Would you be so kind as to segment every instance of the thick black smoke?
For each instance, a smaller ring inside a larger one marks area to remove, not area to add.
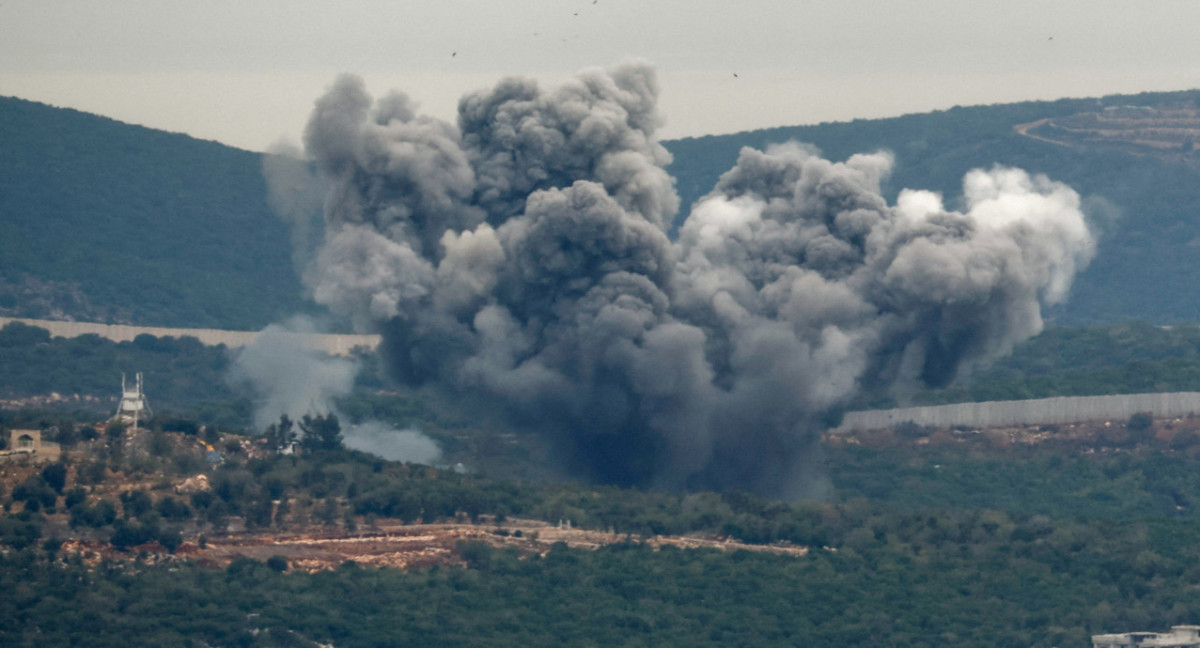
[[[1073,190],[1011,168],[971,172],[965,180],[966,213],[947,211],[935,193],[904,191],[894,207],[881,198],[879,184],[893,163],[886,154],[861,155],[836,164],[792,143],[761,152],[747,149],[710,195],[696,205],[673,244],[664,232],[679,203],[664,167],[670,156],[655,139],[657,85],[652,68],[636,61],[610,71],[590,70],[551,92],[512,78],[461,100],[457,126],[417,115],[410,101],[399,94],[374,103],[357,77],[342,76],[318,103],[305,135],[307,151],[334,181],[326,203],[326,242],[306,276],[317,300],[385,334],[385,351],[397,378],[446,390],[549,434],[579,476],[619,484],[675,488],[736,486],[770,494],[795,495],[812,488],[813,443],[821,416],[865,385],[946,384],[963,366],[992,359],[1041,329],[1040,305],[1061,299],[1095,247]]]

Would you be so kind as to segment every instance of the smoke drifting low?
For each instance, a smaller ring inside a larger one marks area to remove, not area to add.
[[[283,324],[271,325],[258,334],[253,343],[240,350],[235,357],[228,379],[233,386],[248,390],[256,403],[253,424],[261,431],[285,415],[298,422],[303,416],[336,414],[335,399],[351,393],[359,366],[354,360],[328,356],[317,350],[304,346],[300,337],[318,332],[310,318],[296,317]],[[368,420],[360,425],[344,426],[342,431],[346,447],[372,453],[390,460],[431,464],[440,459],[440,450],[433,440],[415,430],[397,430],[383,423]]]
[[[433,465],[441,460],[441,450],[434,441],[416,429],[397,430],[385,424],[375,421],[370,421],[357,425],[353,425],[343,430],[344,443],[347,447],[376,455],[388,460]]]
[[[229,380],[232,385],[249,390],[256,403],[254,422],[256,430],[264,429],[285,414],[296,421],[305,414],[322,415],[333,411],[333,400],[351,392],[358,367],[354,361],[344,358],[328,357],[315,350],[303,347],[295,334],[311,334],[317,331],[309,318],[296,317],[283,324],[275,324],[267,327],[257,335],[253,343],[239,350],[230,371]]]
[[[1075,274],[1087,265],[1095,249],[1076,194],[1066,186],[1007,167],[973,171],[964,179],[965,212],[949,211],[938,194],[907,190],[890,206],[879,190],[894,161],[884,153],[859,155],[837,164],[797,144],[743,151],[736,165],[692,211],[673,243],[664,229],[679,207],[672,180],[662,169],[671,157],[656,139],[658,86],[652,67],[632,61],[608,71],[588,69],[560,87],[545,91],[529,80],[510,79],[461,99],[457,125],[421,116],[403,94],[373,101],[359,78],[343,75],[318,102],[305,134],[306,151],[333,181],[325,204],[325,241],[306,275],[316,300],[385,335],[384,353],[395,375],[410,384],[437,387],[549,435],[577,475],[616,484],[676,488],[735,486],[773,495],[795,496],[813,488],[814,445],[821,417],[865,387],[948,384],[963,367],[993,359],[1042,329],[1041,306],[1064,299]]]

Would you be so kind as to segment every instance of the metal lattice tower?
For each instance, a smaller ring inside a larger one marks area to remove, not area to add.
[[[131,425],[133,429],[137,429],[139,417],[153,415],[143,391],[143,374],[139,371],[136,375],[136,384],[132,390],[127,387],[125,373],[122,374],[122,396],[116,413],[111,420],[117,421]]]

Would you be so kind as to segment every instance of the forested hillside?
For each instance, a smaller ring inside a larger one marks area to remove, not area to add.
[[[1187,447],[1130,429],[1084,442],[1050,439],[1037,446],[1012,447],[979,437],[965,446],[945,439],[829,444],[823,464],[836,488],[827,502],[769,502],[741,492],[672,494],[593,485],[521,483],[382,460],[336,447],[318,447],[306,428],[302,455],[276,455],[265,444],[192,426],[132,431],[116,426],[57,430],[71,458],[44,466],[7,465],[0,473],[0,589],[0,643],[11,645],[161,646],[165,645],[362,646],[422,644],[444,646],[925,646],[1085,648],[1090,634],[1153,629],[1194,621],[1200,554],[1194,429]],[[329,556],[315,569],[292,547],[341,540],[356,547],[389,536],[408,539],[413,554],[448,530],[474,539],[426,553],[423,562],[401,569]],[[514,520],[558,520],[624,537],[598,546],[508,541]],[[747,547],[726,551],[651,544],[650,537],[680,534],[741,540]],[[206,443],[224,455],[218,466],[205,461]],[[219,558],[213,548],[233,549],[240,557]]]
[[[255,328],[302,309],[301,288],[292,263],[288,228],[269,208],[260,155],[181,135],[132,126],[101,117],[0,96],[0,314],[150,325]]]
[[[291,257],[288,227],[269,211],[259,154],[12,98],[0,98],[0,314],[143,324],[252,329],[306,308]],[[971,107],[886,119],[780,128],[664,142],[675,158],[670,167],[684,206],[676,223],[734,162],[740,149],[793,140],[811,143],[835,161],[863,151],[890,150],[897,161],[885,193],[891,197],[903,187],[941,190],[953,207],[966,170],[998,164],[1018,166],[1069,184],[1081,194],[1102,233],[1099,254],[1078,281],[1068,302],[1048,313],[1055,324],[1076,325],[1141,319],[1160,324],[1200,320],[1200,294],[1193,290],[1191,278],[1200,274],[1200,162],[1186,128],[1168,134],[1154,146],[1173,147],[1171,137],[1182,138],[1172,156],[1060,135],[1073,125],[1096,122],[1095,114],[1126,106],[1195,106],[1196,91]],[[1049,121],[1021,135],[1013,127]],[[1162,114],[1194,113],[1192,108]]]
[[[43,330],[14,323],[0,331],[0,430],[38,428],[65,449],[64,459],[39,466],[17,459],[0,471],[0,645],[489,646],[920,646],[1087,647],[1090,634],[1162,629],[1195,621],[1200,602],[1200,418],[1154,421],[1143,414],[1087,429],[931,430],[913,425],[855,436],[826,435],[811,451],[818,501],[767,501],[741,491],[676,493],[564,482],[561,474],[548,475],[535,435],[486,429],[466,405],[389,384],[367,357],[354,392],[335,401],[338,412],[251,430],[252,398],[225,383],[231,355],[193,340],[144,336],[120,344],[92,336],[53,339]],[[0,98],[0,313],[249,329],[303,307],[284,225],[269,212],[256,154],[25,102]],[[1200,240],[1200,178],[1189,148],[1163,156],[1072,141],[1072,147],[1015,133],[1012,126],[1098,109],[1095,99],[955,109],[941,113],[668,142],[685,205],[703,194],[742,147],[792,139],[813,142],[832,158],[887,147],[898,160],[889,188],[936,188],[954,199],[963,171],[999,162],[1025,167],[1074,185],[1106,221],[1101,253],[1054,323],[1102,322],[1085,328],[1053,326],[1002,361],[942,390],[917,393],[920,402],[1200,388],[1200,326],[1158,323],[1200,320],[1200,298],[1189,285],[1199,268],[1189,243]],[[333,551],[320,568],[303,565],[297,554],[248,556],[255,536],[362,546],[393,532],[424,558],[402,569],[355,562]],[[349,426],[368,421],[421,430],[439,443],[447,469],[392,462],[342,447],[338,416]],[[155,414],[138,430],[93,422],[110,414],[119,371],[144,371]],[[516,530],[560,521],[616,539],[589,547],[516,536]],[[712,543],[692,550],[650,542],[660,535]],[[1179,101],[1178,95],[1106,98],[1103,103]],[[858,404],[879,405],[891,397],[876,392]],[[301,453],[277,454],[295,436]],[[1087,119],[1046,122],[1056,129]]]

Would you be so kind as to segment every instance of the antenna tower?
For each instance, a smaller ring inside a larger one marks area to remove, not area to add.
[[[132,390],[127,387],[125,374],[122,372],[122,396],[116,414],[111,420],[117,421],[131,425],[133,429],[137,429],[139,419],[143,414],[149,417],[152,413],[143,391],[143,376],[142,372],[136,372],[136,384]]]

